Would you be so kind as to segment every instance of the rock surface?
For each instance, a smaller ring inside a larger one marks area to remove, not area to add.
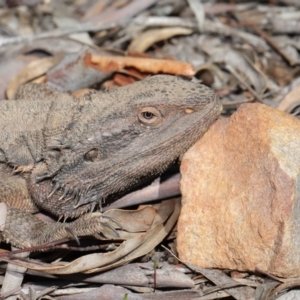
[[[229,118],[218,120],[197,144],[192,147],[184,156],[181,166],[182,177],[181,188],[183,197],[181,213],[178,226],[178,250],[180,259],[203,268],[225,268],[243,271],[261,270],[278,276],[289,277],[300,276],[300,134],[300,121],[294,117],[275,109],[259,104],[245,104]]]

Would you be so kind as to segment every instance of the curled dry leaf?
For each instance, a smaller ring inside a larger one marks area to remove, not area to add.
[[[284,98],[279,104],[277,108],[283,111],[285,111],[289,113],[293,111],[297,106],[300,106],[300,84],[296,86],[284,97]]]
[[[236,299],[254,299],[253,297],[255,292],[256,291],[252,288],[248,286],[244,286],[239,282],[233,279],[220,270],[212,269],[206,269],[197,267],[191,264],[187,263],[187,267],[188,266],[193,270],[200,273],[210,280],[211,281],[217,286],[216,289],[219,290],[223,290],[230,295]]]
[[[119,5],[118,2],[112,1],[111,2],[112,4],[104,11],[102,13],[98,14],[93,17],[89,18],[89,21],[93,24],[106,24],[110,22],[114,22],[122,20],[122,21],[127,20],[133,17],[137,14],[143,11],[157,2],[157,0],[142,0],[144,1],[137,0],[133,0],[125,4],[124,6],[123,4]],[[110,3],[110,2],[109,0],[108,3]]]
[[[108,4],[104,1],[98,1],[92,5],[91,6],[87,8],[87,10],[83,16],[81,18],[82,21],[86,21],[93,17],[94,16],[98,14],[102,13],[105,8],[105,6]]]
[[[283,283],[275,285],[274,283],[273,288],[273,289],[269,291],[270,292],[264,296],[266,297],[262,297],[259,299],[266,300],[273,300],[277,299],[281,300],[296,299],[298,298],[300,294],[298,289],[300,284],[300,280],[299,277],[297,278],[292,278],[286,279]],[[282,296],[278,297],[277,297],[280,293],[281,295]],[[281,293],[285,291],[287,292],[285,293]]]
[[[149,203],[149,201],[166,199],[176,197],[180,195],[180,180],[181,176],[179,173],[174,175],[167,178],[158,178],[151,183],[151,184],[140,190],[132,192],[122,197],[108,206],[107,207],[103,207],[103,211],[114,208],[122,208],[135,205],[140,205],[143,203]]]
[[[87,87],[105,79],[109,74],[97,71],[94,69],[87,67],[85,63],[85,57],[87,52],[87,48],[86,48],[77,53],[73,53],[65,55],[64,58],[47,73],[47,84],[52,87],[59,90],[69,91],[73,92],[79,89]]]
[[[35,60],[30,63],[9,82],[8,86],[6,91],[7,97],[10,100],[14,99],[14,96],[16,92],[21,85],[38,77],[43,75],[56,64],[61,60],[61,55],[56,55],[58,56],[44,58]]]
[[[213,50],[210,49],[211,56],[213,61],[218,63],[223,62],[226,66],[230,66],[230,69],[233,69],[243,77],[246,78],[253,87],[257,95],[262,95],[265,90],[267,85],[266,78],[263,74],[254,64],[247,56],[240,52],[234,50],[229,47],[224,46],[219,45],[221,46]],[[209,49],[206,50],[209,51]]]
[[[154,29],[148,30],[142,33],[132,40],[127,50],[128,52],[137,53],[142,53],[144,52],[151,46],[155,43],[161,41],[166,40],[174,36],[179,35],[189,35],[193,33],[193,30],[191,29],[186,28],[182,27],[170,27],[172,28]]]
[[[103,72],[109,72],[121,70],[127,67],[133,67],[137,69],[141,72],[149,73],[154,74],[163,73],[176,75],[193,76],[195,73],[192,65],[191,64],[179,61],[165,60],[160,59],[144,58],[127,57],[117,56],[93,56],[88,52],[85,57],[85,65]]]
[[[12,59],[0,59],[0,99],[6,99],[6,92],[7,86],[11,79],[13,78],[24,68],[31,62],[35,60],[37,58],[33,55],[19,55],[17,56],[16,56]]]
[[[159,262],[159,269],[153,261],[149,261],[145,263],[137,262],[139,263],[131,263],[100,274],[96,274],[83,277],[82,275],[80,282],[91,282],[99,284],[101,283],[103,284],[108,282],[113,284],[130,285],[138,286],[143,287],[148,287],[151,282],[153,285],[153,280],[152,275],[156,272],[157,276],[156,281],[156,287],[163,288],[177,287],[178,288],[194,288],[196,283],[192,280],[189,275],[189,270],[186,268],[181,268],[176,265],[172,265],[166,262]]]
[[[96,253],[85,255],[69,263],[67,262],[61,262],[57,265],[53,264],[48,264],[32,261],[24,261],[13,258],[13,263],[26,268],[52,274],[69,274],[82,272],[91,273],[108,270],[125,264],[135,259],[148,253],[156,247],[170,232],[176,224],[180,211],[180,199],[170,199],[162,202],[156,205],[152,206],[157,212],[153,215],[152,222],[146,221],[149,225],[147,229],[134,236],[134,237],[123,242],[115,251],[104,253]],[[143,216],[145,212],[144,210],[137,210],[135,217],[138,219],[138,227],[142,216],[136,217],[140,212]],[[4,257],[1,260],[11,262],[11,260]],[[135,223],[135,219],[130,219],[131,223]],[[130,224],[129,228],[134,228],[133,224]],[[125,212],[117,213],[122,215]],[[114,211],[112,215],[117,214]]]
[[[213,33],[219,35],[223,35],[232,37],[244,42],[247,44],[251,45],[257,50],[255,51],[261,52],[268,51],[269,47],[265,41],[261,38],[253,34],[233,28],[222,23],[213,21],[207,19],[206,21],[205,19],[205,24],[204,32],[207,33]]]
[[[67,54],[70,53],[76,53],[80,52],[85,48],[87,47],[86,43],[81,42],[69,36],[69,37],[63,36],[65,37],[58,37],[42,38],[34,40],[34,43],[27,43],[23,46],[22,51],[24,53],[28,53],[36,50],[39,49],[53,56],[57,55],[61,53]]]
[[[210,298],[202,298],[203,293],[195,289],[189,290],[190,289],[179,290],[177,285],[176,290],[169,291],[157,291],[153,292],[154,289],[150,287],[136,287],[131,285],[130,289],[121,286],[117,286],[113,284],[105,284],[98,288],[94,288],[89,290],[81,287],[77,289],[78,291],[76,295],[74,292],[76,289],[72,287],[72,293],[67,293],[68,289],[66,287],[63,291],[63,296],[57,292],[60,300],[73,300],[92,299],[90,300],[99,299],[113,300],[118,299],[143,300],[153,300],[170,299],[174,300],[191,299],[201,299],[205,300],[212,299],[217,299],[222,298],[218,295],[222,292],[220,292],[215,296],[218,298],[212,298],[210,293]],[[55,292],[51,294],[52,297],[56,296]]]
[[[255,66],[253,62],[252,62],[245,56],[234,51],[233,51],[227,56],[226,54],[226,62],[228,62],[238,71],[249,80],[255,91],[258,95],[262,95],[266,89],[266,79],[262,72]],[[235,63],[232,62],[235,61]]]
[[[271,29],[273,33],[277,33],[294,34],[299,34],[300,32],[299,20],[286,20],[278,18],[274,18],[269,20],[270,24],[272,29]]]
[[[202,1],[194,0],[187,0],[188,3],[196,18],[200,32],[203,32],[205,19],[205,10],[204,5],[200,2]]]
[[[108,211],[104,213],[104,215],[116,220],[118,220],[118,222],[122,224],[123,230],[130,232],[141,232],[146,231],[150,228],[153,221],[157,212],[156,211],[152,206],[146,206],[142,208],[137,210],[124,210],[116,209],[108,210]],[[134,220],[134,222],[131,221]],[[113,222],[112,225],[114,225]]]
[[[21,289],[22,283],[24,276],[25,271],[26,273],[26,268],[16,265],[10,262],[7,266],[7,272],[6,272],[2,283],[1,294],[9,293],[13,290],[16,290]],[[21,258],[28,257],[29,253],[27,252],[23,252],[25,253],[20,253],[16,255]],[[12,250],[17,250],[17,248],[13,247],[12,246]],[[7,298],[6,297],[2,295],[3,298]]]

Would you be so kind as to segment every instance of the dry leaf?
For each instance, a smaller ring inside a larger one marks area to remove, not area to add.
[[[246,286],[241,285],[241,283],[235,280],[228,276],[223,272],[219,270],[209,269],[205,269],[196,267],[190,264],[187,264],[190,268],[202,274],[211,281],[217,286],[217,287],[213,289],[222,290],[223,290],[233,297],[238,300],[254,300],[254,295],[255,291],[253,288]]]
[[[35,60],[30,63],[9,82],[6,92],[8,99],[11,100],[13,99],[16,92],[20,86],[21,85],[34,79],[44,74],[50,69],[61,59],[61,55],[56,55],[58,56],[44,58]]]
[[[110,75],[110,74],[97,71],[93,69],[86,67],[85,62],[86,48],[79,52],[65,55],[63,59],[54,67],[47,73],[47,84],[59,90],[69,91],[73,92],[79,89],[88,87],[98,82],[100,82]]]
[[[144,231],[132,238],[123,242],[115,251],[104,253],[95,253],[81,256],[81,257],[69,263],[60,261],[59,264],[47,264],[36,261],[21,261],[16,258],[12,260],[1,256],[1,260],[11,262],[26,268],[40,271],[51,274],[69,274],[82,272],[91,273],[107,270],[123,265],[138,257],[145,255],[155,248],[170,232],[176,223],[180,212],[180,199],[165,200],[159,204],[154,206],[157,211],[147,231],[145,233]],[[135,213],[145,213],[142,209]],[[131,222],[135,221],[133,218]]]
[[[284,98],[279,104],[277,108],[280,110],[285,111],[289,113],[296,107],[300,105],[300,85],[296,85],[288,94],[286,94]]]
[[[106,216],[108,216],[116,220],[122,224],[124,230],[128,231],[129,232],[141,232],[146,231],[150,228],[157,213],[155,209],[151,206],[145,206],[140,209],[136,210],[125,210],[115,209],[109,210],[103,214]]]
[[[116,56],[115,57],[93,56],[88,52],[85,57],[85,65],[103,72],[109,72],[121,70],[127,67],[133,67],[137,69],[142,72],[154,74],[163,73],[171,74],[176,75],[193,76],[195,72],[192,65],[188,63],[178,61],[143,58],[128,57]]]
[[[156,43],[160,41],[166,40],[174,36],[179,35],[189,35],[193,33],[193,30],[191,29],[186,28],[182,27],[168,27],[170,28],[166,28],[160,29],[162,28],[148,30],[140,34],[140,35],[133,39],[129,46],[127,50],[128,52],[137,53],[142,53],[146,51],[149,47]]]

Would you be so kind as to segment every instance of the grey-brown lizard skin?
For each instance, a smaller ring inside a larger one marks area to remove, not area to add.
[[[94,216],[85,213],[97,210],[106,199],[119,195],[160,174],[194,143],[198,140],[220,114],[221,104],[213,91],[204,85],[168,75],[157,75],[131,85],[106,92],[95,92],[77,100],[70,95],[52,90],[44,86],[25,86],[18,96],[24,100],[0,101],[0,202],[4,202],[0,208],[7,211],[5,224],[0,224],[2,239],[18,247],[35,246],[61,238],[70,237],[70,229],[76,236],[91,235],[101,232],[103,224],[101,214]],[[43,210],[58,218],[77,219],[73,222],[49,224],[42,222],[31,214]]]

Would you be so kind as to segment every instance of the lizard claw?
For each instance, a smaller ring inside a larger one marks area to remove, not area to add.
[[[60,201],[68,195],[69,191],[67,188],[65,188],[62,195],[60,196],[59,201]]]
[[[102,219],[103,218],[107,219],[113,222],[118,225],[118,226],[122,231],[123,229],[123,228],[121,224],[115,219],[112,217],[104,215],[102,215]],[[106,224],[108,224],[107,222]]]
[[[105,222],[101,222],[101,225],[110,229],[115,233],[118,238],[119,236],[119,234],[115,228],[110,224]]]
[[[85,200],[84,194],[80,194],[82,195],[79,197],[79,199],[75,205],[74,208],[75,209],[86,203]]]
[[[57,182],[56,182],[54,187],[50,193],[47,197],[48,200],[60,187],[60,184]]]
[[[65,229],[67,232],[71,234],[71,235],[79,246],[80,244],[80,242],[78,237],[71,228],[66,226]]]
[[[101,226],[106,227],[113,231],[117,237],[121,237],[120,236],[115,227],[109,223],[107,222],[100,222]],[[111,217],[110,216],[102,215],[101,217],[104,219],[106,219],[114,223],[122,230],[123,230],[123,227],[122,226],[118,221]]]

